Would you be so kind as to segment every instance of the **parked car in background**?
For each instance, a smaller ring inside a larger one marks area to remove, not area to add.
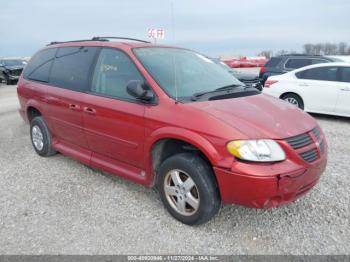
[[[338,63],[318,64],[301,68],[282,75],[272,76],[266,80],[263,92],[270,95],[280,98],[308,112],[345,116],[350,117],[350,63]]]
[[[264,66],[267,61],[268,60],[264,57],[239,57],[241,58],[227,59],[223,59],[222,62],[223,62],[229,66],[231,68],[244,68],[259,67]]]
[[[48,45],[33,56],[20,78],[17,88],[21,115],[30,125],[30,136],[33,147],[37,154],[44,157],[51,156],[58,151],[84,163],[149,187],[156,187],[164,205],[171,215],[183,223],[192,225],[206,222],[217,213],[222,203],[233,203],[255,208],[272,208],[298,199],[314,187],[325,169],[327,161],[327,142],[321,129],[313,118],[293,106],[263,94],[254,88],[244,86],[228,72],[206,57],[193,51],[180,48],[157,45],[140,40],[113,37],[114,41],[100,37],[85,41],[55,42]]]
[[[285,54],[287,55],[282,55],[270,58],[270,60],[261,68],[259,73],[259,77],[263,84],[269,76],[278,75],[303,67],[310,65],[322,63],[333,62],[338,62],[342,61],[341,59],[332,57],[318,56],[298,54]]]
[[[20,75],[21,74],[23,69],[27,63],[25,60],[21,59],[0,59],[0,82],[5,81],[7,85],[15,84],[17,82]]]
[[[261,83],[257,74],[247,72],[243,72],[235,69],[230,68],[227,64],[220,60],[219,59],[211,58],[212,60],[226,70],[236,78],[243,83],[248,86],[256,88],[261,91],[263,87]]]

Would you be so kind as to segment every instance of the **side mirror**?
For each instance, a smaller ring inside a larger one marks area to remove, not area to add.
[[[138,99],[149,102],[153,100],[154,96],[154,95],[150,89],[145,82],[138,80],[132,80],[128,82],[126,87],[127,89],[128,94]]]

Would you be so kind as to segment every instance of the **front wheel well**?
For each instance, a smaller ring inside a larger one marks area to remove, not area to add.
[[[42,115],[40,111],[34,107],[30,106],[27,109],[27,116],[29,123],[30,123],[33,118],[39,116],[41,116]]]
[[[282,94],[281,94],[279,98],[282,99],[287,95],[290,94],[298,96],[301,100],[302,100],[301,96],[294,92],[286,92]]]
[[[152,147],[152,153],[151,151],[152,159],[152,168],[154,176],[153,185],[156,181],[158,171],[161,164],[168,158],[176,154],[187,152],[190,152],[197,155],[203,159],[211,168],[212,166],[209,160],[205,154],[199,149],[195,146],[187,142],[181,140],[168,138],[170,139],[162,139],[156,142]]]

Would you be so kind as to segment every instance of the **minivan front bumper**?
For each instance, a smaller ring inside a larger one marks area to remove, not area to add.
[[[266,166],[252,163],[249,165],[255,165],[252,169],[256,175],[252,174],[244,174],[217,167],[214,168],[220,191],[222,202],[229,204],[237,204],[255,208],[270,208],[289,203],[297,199],[306,193],[316,185],[321,175],[325,171],[327,160],[327,152],[322,157],[313,163],[303,167],[299,167],[294,170],[282,173],[270,175],[266,173]]]

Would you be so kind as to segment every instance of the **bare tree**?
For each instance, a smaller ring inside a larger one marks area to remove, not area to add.
[[[258,52],[258,56],[263,56],[267,58],[268,59],[272,57],[273,56],[273,52],[270,50],[265,50],[261,51],[259,54]]]
[[[303,45],[303,49],[305,54],[311,55],[315,54],[314,51],[315,53],[314,49],[314,45],[309,43]]]
[[[338,54],[341,55],[346,55],[347,53],[347,44],[344,42],[340,42],[338,45]]]

